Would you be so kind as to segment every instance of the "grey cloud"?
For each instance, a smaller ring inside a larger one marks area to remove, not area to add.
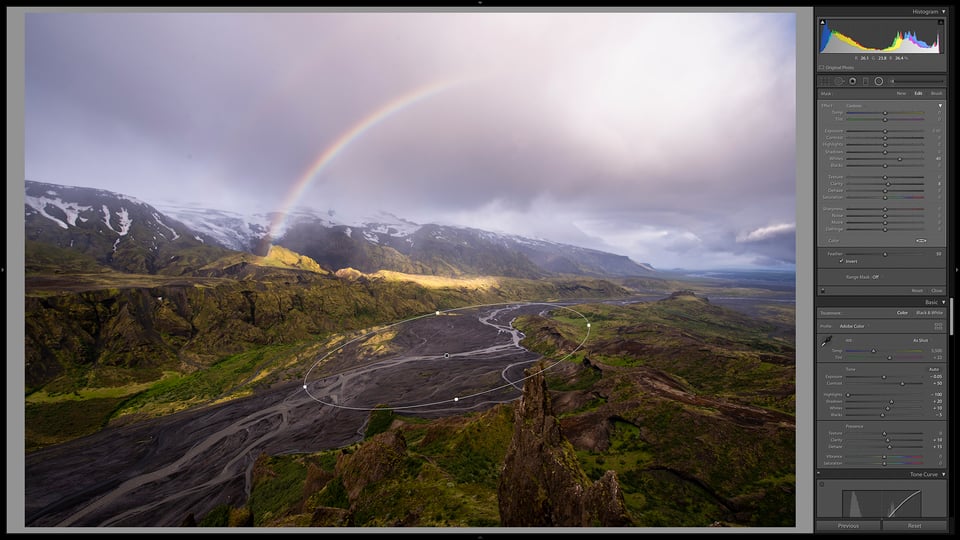
[[[415,89],[441,81],[463,80],[461,84],[400,109],[357,137],[313,179],[300,204],[322,207],[370,207],[419,220],[443,219],[509,226],[518,234],[535,234],[622,253],[665,266],[699,265],[699,253],[741,262],[751,253],[787,262],[792,240],[785,235],[760,243],[736,242],[737,235],[774,223],[794,222],[794,41],[794,19],[788,14],[661,15],[593,14],[260,13],[226,14],[32,14],[27,17],[26,106],[26,170],[31,179],[112,189],[146,199],[167,195],[244,208],[256,204],[276,207],[321,153],[371,113]],[[588,232],[572,224],[577,220],[593,224]]]

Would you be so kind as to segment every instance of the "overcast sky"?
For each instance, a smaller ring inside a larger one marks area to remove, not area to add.
[[[397,109],[355,136],[311,179],[297,204],[349,214],[387,211],[413,221],[463,225],[555,240],[620,253],[661,268],[793,267],[795,256],[795,22],[793,14],[531,13],[135,13],[58,14],[26,15],[25,161],[26,179],[118,191],[147,201],[176,200],[242,212],[278,209],[318,157],[371,114],[427,87],[440,89]]]

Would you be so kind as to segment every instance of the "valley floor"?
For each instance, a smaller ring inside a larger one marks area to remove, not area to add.
[[[390,343],[402,349],[364,361],[339,363],[339,357],[352,356],[347,349],[313,371],[309,379],[310,395],[304,392],[302,381],[284,384],[253,396],[126,426],[110,427],[93,435],[30,453],[26,457],[26,525],[32,526],[178,526],[189,512],[201,515],[218,504],[244,500],[248,493],[252,466],[259,454],[303,453],[344,446],[360,439],[370,411],[331,407],[315,399],[361,408],[383,404],[398,407],[445,400],[448,404],[415,409],[418,416],[435,417],[482,409],[519,397],[519,390],[504,381],[522,379],[525,366],[539,357],[513,344],[512,336],[497,325],[508,328],[510,318],[521,313],[539,313],[545,306],[534,304],[499,314],[496,308],[468,310],[406,322]],[[449,403],[450,398],[499,388],[472,398]]]
[[[558,363],[553,382],[561,420],[586,474],[594,479],[610,468],[620,475],[631,514],[655,525],[668,524],[678,516],[657,510],[669,501],[685,504],[697,519],[720,512],[737,524],[784,519],[782,503],[792,508],[793,418],[792,296],[758,298],[716,295],[709,302],[690,293],[678,296],[652,292],[627,299],[607,300],[577,307],[587,314],[555,308],[561,304],[516,303],[453,309],[378,328],[340,347],[324,349],[308,360],[306,380],[279,382],[250,396],[125,425],[113,425],[91,435],[26,454],[26,526],[31,527],[179,527],[187,517],[247,504],[267,461],[345,447],[366,439],[373,409],[386,406],[396,414],[435,419],[488,410],[519,398],[525,369],[539,359],[576,361]],[[770,494],[778,494],[767,509],[758,501]],[[427,437],[416,441],[417,448],[430,448]],[[498,462],[483,463],[487,472],[498,469]],[[697,444],[689,444],[691,428],[697,430]],[[522,328],[533,337],[522,345]]]

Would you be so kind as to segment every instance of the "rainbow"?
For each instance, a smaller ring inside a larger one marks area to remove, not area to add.
[[[463,82],[464,78],[434,82],[408,92],[385,103],[367,115],[344,132],[320,154],[295,183],[283,201],[280,209],[272,216],[267,238],[271,241],[280,230],[290,211],[321,171],[349,145],[369,129],[401,110],[427,98],[435,95]]]

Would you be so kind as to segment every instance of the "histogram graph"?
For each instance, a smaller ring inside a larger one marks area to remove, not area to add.
[[[922,517],[921,490],[843,490],[843,517],[852,518],[917,518]]]
[[[843,53],[886,52],[902,54],[940,54],[943,50],[943,25],[937,20],[924,19],[907,21],[900,19],[893,20],[883,19],[864,20],[842,19],[820,19],[820,41],[819,50],[821,54]]]

